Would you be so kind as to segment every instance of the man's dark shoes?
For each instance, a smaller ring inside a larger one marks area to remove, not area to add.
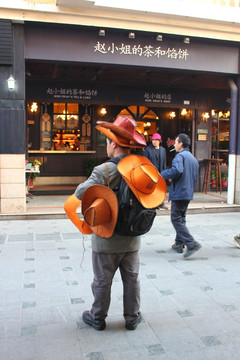
[[[187,248],[187,250],[185,254],[182,256],[185,258],[187,258],[192,255],[198,250],[202,247],[199,243],[195,242],[195,243],[192,249]]]
[[[104,330],[106,326],[106,323],[104,319],[94,319],[90,313],[89,311],[84,311],[82,315],[82,318],[85,323],[91,326],[97,330]]]
[[[172,246],[172,249],[179,253],[183,253],[184,245],[182,244],[178,244],[174,243]]]
[[[126,326],[125,324],[126,329],[131,330],[135,330],[140,322],[141,322],[142,318],[142,316],[140,312],[138,316],[139,317],[137,317],[133,320],[126,320]]]

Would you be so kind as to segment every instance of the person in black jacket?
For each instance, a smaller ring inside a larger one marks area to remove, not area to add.
[[[160,173],[164,170],[165,170],[167,166],[166,155],[166,150],[164,147],[160,146],[161,140],[161,135],[157,133],[154,133],[151,138],[152,144],[146,147],[144,152],[143,155],[144,156],[149,159],[159,172]],[[159,208],[168,209],[163,202],[159,207]]]
[[[172,248],[179,253],[183,253],[184,246],[186,246],[187,250],[184,255],[185,259],[193,254],[193,253],[201,248],[200,244],[196,242],[186,226],[186,213],[189,203],[193,198],[194,188],[198,175],[199,164],[195,157],[191,153],[189,149],[190,143],[190,139],[187,135],[182,133],[177,136],[174,146],[177,153],[172,162],[172,168],[162,171],[161,174],[164,179],[171,179],[171,184],[169,194],[169,200],[171,200],[171,220],[176,232],[176,238]]]

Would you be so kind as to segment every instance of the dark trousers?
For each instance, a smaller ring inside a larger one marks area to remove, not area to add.
[[[186,226],[186,212],[190,201],[188,200],[172,200],[171,207],[171,221],[175,229],[176,233],[176,237],[175,241],[178,245],[182,244],[186,245],[189,249],[193,248],[195,241],[191,234]]]
[[[107,317],[108,311],[110,305],[112,280],[117,269],[119,268],[123,284],[123,309],[125,320],[133,320],[139,315],[140,301],[140,283],[138,278],[139,268],[139,252],[137,251],[126,253],[115,254],[109,253],[99,253],[92,251],[92,258],[94,277],[92,284],[92,290],[94,297],[94,301],[90,312],[95,319],[104,319]]]

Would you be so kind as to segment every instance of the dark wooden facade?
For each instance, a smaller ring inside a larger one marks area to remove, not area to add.
[[[84,161],[93,159],[97,162],[106,158],[105,147],[98,144],[98,133],[95,129],[96,121],[100,120],[97,110],[100,105],[108,105],[108,114],[103,120],[113,121],[117,114],[125,107],[130,105],[147,106],[152,108],[161,115],[157,128],[164,138],[183,130],[175,123],[170,126],[164,112],[170,107],[177,111],[185,106],[193,112],[192,129],[193,152],[199,160],[209,157],[211,142],[211,123],[202,123],[202,111],[209,111],[213,108],[221,109],[229,109],[230,89],[218,87],[211,83],[211,88],[201,87],[201,74],[205,74],[205,85],[208,72],[218,72],[220,77],[225,80],[233,74],[238,75],[238,47],[234,44],[208,42],[203,40],[194,42],[184,50],[186,59],[165,56],[161,59],[151,56],[129,56],[118,53],[116,49],[125,41],[122,32],[113,31],[110,37],[103,40],[105,45],[104,54],[95,50],[99,40],[96,30],[92,28],[46,24],[11,24],[2,22],[8,32],[8,51],[10,42],[9,32],[11,28],[12,38],[12,52],[8,57],[5,64],[0,62],[0,76],[2,85],[0,89],[0,154],[24,154],[31,159],[38,158],[42,163],[41,176],[79,176],[85,174]],[[27,104],[31,101],[35,101],[40,104],[58,102],[75,102],[92,107],[92,139],[91,150],[72,154],[68,153],[40,151],[39,136],[40,127],[39,123],[40,113],[35,114],[36,120],[30,130],[35,138],[33,147],[28,155],[27,132]],[[151,36],[145,32],[137,41],[138,46],[148,43],[157,48],[168,49],[177,49],[180,54],[182,46],[179,40],[170,38],[167,44],[155,44]],[[87,99],[79,97],[54,95],[48,89],[70,88],[85,90],[92,90],[95,95]],[[142,70],[135,78],[141,80],[137,84],[131,83],[126,77],[124,84],[118,76],[118,66]],[[151,69],[159,70],[163,80],[164,74],[168,70],[168,79],[166,83],[160,81],[157,85],[153,77],[151,83]],[[16,89],[12,92],[8,91],[6,79],[12,74],[16,79]],[[198,88],[185,81],[190,77],[194,78],[194,70],[198,76]],[[198,141],[198,134],[201,130],[207,133],[207,141]],[[44,71],[46,63],[54,66],[50,78],[48,73]],[[178,87],[174,87],[174,72],[177,68],[179,81]],[[87,78],[88,69],[94,65],[94,73]],[[140,84],[146,73],[148,77],[145,82]],[[65,76],[57,76],[63,69]],[[115,65],[114,73],[109,65]],[[71,75],[71,79],[66,75],[68,70]],[[26,62],[31,70],[25,68]],[[73,62],[75,66],[75,72],[73,73]],[[218,79],[216,74],[213,79]],[[158,98],[152,99],[157,94]],[[166,102],[166,97],[171,100]],[[102,73],[105,77],[101,78]]]
[[[24,47],[24,24],[16,24],[12,25],[10,21],[0,21],[0,26],[6,36],[5,41],[1,37],[0,52],[0,77],[1,81],[0,92],[0,154],[24,154],[26,150],[26,134],[25,111],[25,70]],[[11,74],[16,80],[16,88],[12,91],[8,90],[7,80]]]

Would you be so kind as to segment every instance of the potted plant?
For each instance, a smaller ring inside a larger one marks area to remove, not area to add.
[[[36,171],[39,171],[39,166],[40,168],[41,162],[39,160],[35,159],[32,164],[33,164],[33,168],[34,167]]]
[[[32,166],[32,170],[34,170],[34,172],[29,173],[28,180],[29,178],[29,187],[32,188],[33,186],[34,181],[37,176],[39,176],[39,168],[41,164],[41,162],[39,160],[35,159],[34,161],[33,159]]]
[[[226,172],[222,172],[221,176],[222,186],[223,187],[227,187],[228,185],[228,173]]]
[[[32,188],[33,186],[33,185],[35,178],[40,174],[33,172],[31,172],[28,177],[29,183],[29,187]]]
[[[211,185],[212,187],[216,187],[217,184],[216,173],[213,169],[211,172]]]
[[[98,165],[98,161],[94,159],[85,159],[84,162],[84,169],[87,177],[89,177],[91,174],[94,167]]]

